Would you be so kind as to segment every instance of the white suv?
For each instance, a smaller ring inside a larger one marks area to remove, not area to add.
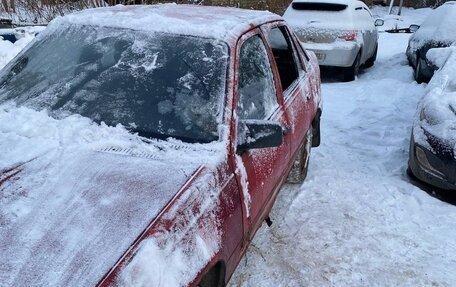
[[[383,21],[379,19],[375,21],[369,9],[363,2],[356,0],[294,0],[285,12],[284,17],[287,21],[294,29],[305,49],[315,52],[321,66],[328,66],[343,67],[343,72],[344,80],[349,81],[354,80],[361,66],[368,67],[372,66],[376,59],[378,44],[378,34],[376,26],[383,25]]]

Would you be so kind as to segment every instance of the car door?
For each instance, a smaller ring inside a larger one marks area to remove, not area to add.
[[[267,120],[279,123],[284,127],[289,126],[283,108],[283,103],[278,97],[278,87],[275,81],[273,69],[271,63],[271,56],[266,48],[264,39],[257,29],[242,37],[238,45],[237,52],[236,79],[235,96],[237,125],[244,120]],[[245,238],[248,240],[252,238],[254,232],[259,226],[266,215],[268,203],[271,203],[273,194],[280,186],[284,170],[289,160],[289,137],[284,135],[283,143],[279,147],[248,150],[236,156],[237,175],[239,186],[243,193],[244,223]]]
[[[263,28],[263,32],[268,40],[274,59],[274,64],[277,68],[280,85],[280,91],[283,96],[285,113],[288,117],[289,126],[288,131],[290,138],[290,148],[291,160],[303,142],[305,135],[311,124],[316,107],[312,96],[314,92],[311,88],[311,79],[305,69],[305,67],[297,52],[296,42],[287,26],[282,23],[280,24],[272,24]]]

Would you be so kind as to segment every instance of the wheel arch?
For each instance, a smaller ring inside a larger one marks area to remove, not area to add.
[[[209,265],[205,268],[205,270],[202,274],[201,278],[196,286],[201,287],[225,287],[226,268],[226,264],[224,260],[219,260]]]

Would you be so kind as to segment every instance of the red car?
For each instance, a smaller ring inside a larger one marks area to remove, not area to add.
[[[321,108],[319,68],[315,55],[305,51],[282,18],[272,13],[237,9],[168,4],[152,6],[120,6],[87,10],[57,19],[0,73],[0,265],[0,286],[222,286],[227,283],[257,230],[268,215],[282,185],[288,179],[292,182],[302,182],[306,176],[310,147],[319,145]]]

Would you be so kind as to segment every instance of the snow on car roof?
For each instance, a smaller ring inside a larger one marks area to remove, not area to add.
[[[432,40],[446,42],[452,42],[456,41],[456,35],[454,32],[454,27],[456,27],[456,5],[454,5],[456,2],[450,2],[445,5],[443,5],[435,9],[425,20],[413,37],[420,41]]]
[[[99,26],[158,32],[163,32],[220,39],[225,40],[233,39],[251,28],[266,22],[283,19],[279,16],[267,11],[257,11],[233,8],[170,4],[159,4],[157,5],[135,5],[127,6],[119,5],[112,7],[107,7],[84,10],[64,17],[59,18],[53,22],[59,23],[64,22],[76,24]]]

